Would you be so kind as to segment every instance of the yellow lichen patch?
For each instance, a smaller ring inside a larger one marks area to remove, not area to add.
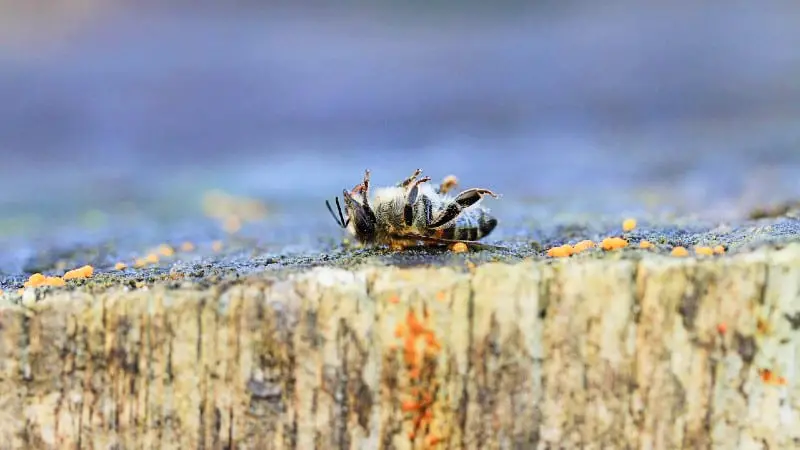
[[[705,246],[698,246],[693,250],[695,250],[695,254],[699,256],[713,256],[714,252],[713,252],[712,248]]]
[[[158,264],[160,259],[159,258],[158,254],[154,253],[149,253],[144,259],[144,261],[148,264]]]
[[[182,243],[180,247],[181,251],[186,252],[190,252],[194,250],[195,248],[194,244],[191,242],[187,241]]]
[[[559,258],[571,256],[574,252],[574,248],[568,244],[564,244],[564,245],[557,247],[552,248],[547,251],[547,256],[551,257],[555,257]]]
[[[584,251],[595,247],[597,245],[591,240],[582,240],[573,246],[573,249],[575,253],[579,253]]]
[[[214,252],[218,252],[222,250],[223,246],[222,242],[218,240],[217,240],[213,242],[211,247]]]
[[[134,267],[137,268],[142,268],[146,266],[147,265],[147,261],[143,258],[137,258],[136,260],[135,258]]]
[[[672,248],[671,254],[672,256],[681,257],[685,257],[689,255],[688,251],[685,247],[679,246]]]
[[[713,252],[716,254],[720,255],[725,253],[725,250],[723,246],[719,245],[718,245],[713,248]]]
[[[647,240],[642,240],[639,245],[641,249],[650,249],[654,248],[654,244]]]
[[[637,224],[636,220],[632,218],[627,218],[629,219],[624,220],[622,225],[623,231],[627,232],[631,231],[636,228]]]
[[[170,245],[166,244],[162,244],[158,247],[157,251],[159,254],[165,257],[169,257],[174,255],[174,250]]]
[[[84,265],[82,267],[68,271],[64,274],[63,278],[66,280],[75,279],[79,279],[92,277],[93,273],[93,267],[89,265]]]
[[[388,302],[391,303],[396,304],[400,302],[400,300],[398,296],[397,295],[393,295],[388,298]]]
[[[119,271],[124,270],[128,267],[127,266],[125,263],[121,262],[117,262],[114,267],[115,269]]]
[[[45,276],[40,273],[35,273],[30,276],[28,281],[25,283],[25,287],[33,286],[37,286],[43,284],[46,278]]]
[[[469,249],[468,248],[466,244],[462,242],[457,242],[451,246],[451,251],[455,252],[456,253],[461,253],[465,252]]]
[[[602,248],[607,251],[619,249],[627,247],[628,241],[619,237],[611,237],[603,239],[601,243]]]

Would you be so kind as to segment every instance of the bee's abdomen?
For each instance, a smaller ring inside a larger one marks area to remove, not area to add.
[[[454,227],[450,229],[445,229],[445,234],[444,238],[462,240],[473,241],[478,240],[488,235],[494,230],[497,225],[497,219],[487,213],[480,211],[471,217],[465,217],[465,220],[461,220],[457,221]],[[448,232],[453,234],[452,238],[447,237]]]

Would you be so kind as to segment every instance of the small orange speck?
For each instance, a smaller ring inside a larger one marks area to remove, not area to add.
[[[1,288],[0,291],[0,296],[4,294],[4,292]]]
[[[89,265],[86,265],[79,268],[68,271],[64,274],[63,279],[65,280],[85,278],[90,278],[93,274],[93,267]]]
[[[444,291],[438,291],[436,295],[436,300],[440,302],[444,302],[446,299],[446,295]]]
[[[23,295],[24,291],[24,288],[19,288],[17,292],[18,295]]]
[[[705,246],[697,246],[696,248],[695,246],[695,251],[696,255],[701,256],[713,256],[713,252],[712,248]]]
[[[400,298],[396,295],[393,295],[389,297],[387,301],[390,303],[396,304],[400,302]]]
[[[727,331],[727,327],[726,323],[722,322],[717,325],[717,330],[719,334],[725,334]]]
[[[631,218],[627,218],[629,219],[624,220],[622,225],[623,231],[627,232],[631,231],[636,228],[637,223],[635,219]]]
[[[451,250],[456,253],[462,253],[467,251],[468,249],[466,244],[462,242],[458,242],[454,244],[453,243]]]
[[[195,248],[194,244],[191,242],[187,241],[182,243],[180,247],[181,251],[186,252],[190,252],[194,250]]]
[[[573,247],[568,244],[564,244],[564,245],[557,247],[552,248],[548,250],[547,255],[551,257],[567,257],[571,256],[574,252]]]
[[[163,244],[158,247],[158,251],[162,256],[167,257],[174,255],[174,249],[170,246],[166,244]]]
[[[128,267],[127,266],[126,264],[121,262],[117,262],[114,267],[115,267],[115,270],[124,270]]]
[[[221,241],[217,240],[213,242],[212,243],[212,249],[214,252],[218,252],[222,250],[223,245]]]
[[[684,247],[681,246],[677,246],[672,249],[671,254],[673,256],[680,257],[684,257],[689,255],[688,250]]]
[[[654,247],[654,246],[650,241],[646,240],[642,240],[640,243],[640,248],[645,249],[650,249]]]
[[[28,281],[31,286],[35,286],[39,285],[44,282],[45,278],[45,276],[40,273],[36,273],[30,276]]]
[[[601,243],[601,247],[605,250],[609,251],[626,247],[628,245],[628,241],[619,237],[610,237],[604,239]]]
[[[402,323],[398,323],[395,329],[395,337],[399,338],[404,336],[405,332],[405,329]]]
[[[578,253],[586,250],[592,248],[593,248],[597,245],[591,240],[583,240],[579,242],[573,247],[575,253]]]
[[[725,252],[724,246],[718,245],[714,247],[713,250],[715,254],[724,254]]]
[[[416,435],[414,431],[410,431],[408,434],[408,439],[413,441],[416,437]]]

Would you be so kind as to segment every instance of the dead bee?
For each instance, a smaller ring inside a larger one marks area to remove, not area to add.
[[[491,233],[499,221],[480,205],[470,209],[486,195],[496,198],[500,196],[487,189],[475,188],[464,190],[453,198],[447,194],[457,183],[453,176],[445,178],[438,188],[430,187],[430,177],[418,177],[423,170],[417,168],[411,176],[394,186],[379,188],[371,199],[369,189],[370,172],[366,169],[363,181],[350,191],[343,190],[345,208],[343,213],[339,198],[335,198],[339,217],[326,199],[327,208],[339,226],[346,229],[362,244],[389,245],[395,248],[401,248],[422,242],[429,245],[450,245],[460,242],[475,246],[484,246],[476,242]]]

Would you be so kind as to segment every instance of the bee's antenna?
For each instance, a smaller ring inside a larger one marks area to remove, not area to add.
[[[325,202],[328,209],[331,215],[339,226],[343,229],[345,227],[342,222],[341,222],[334,212],[328,200],[325,201]],[[337,207],[338,205],[338,196],[337,199]],[[341,215],[341,210],[339,210],[340,212],[339,214]]]

